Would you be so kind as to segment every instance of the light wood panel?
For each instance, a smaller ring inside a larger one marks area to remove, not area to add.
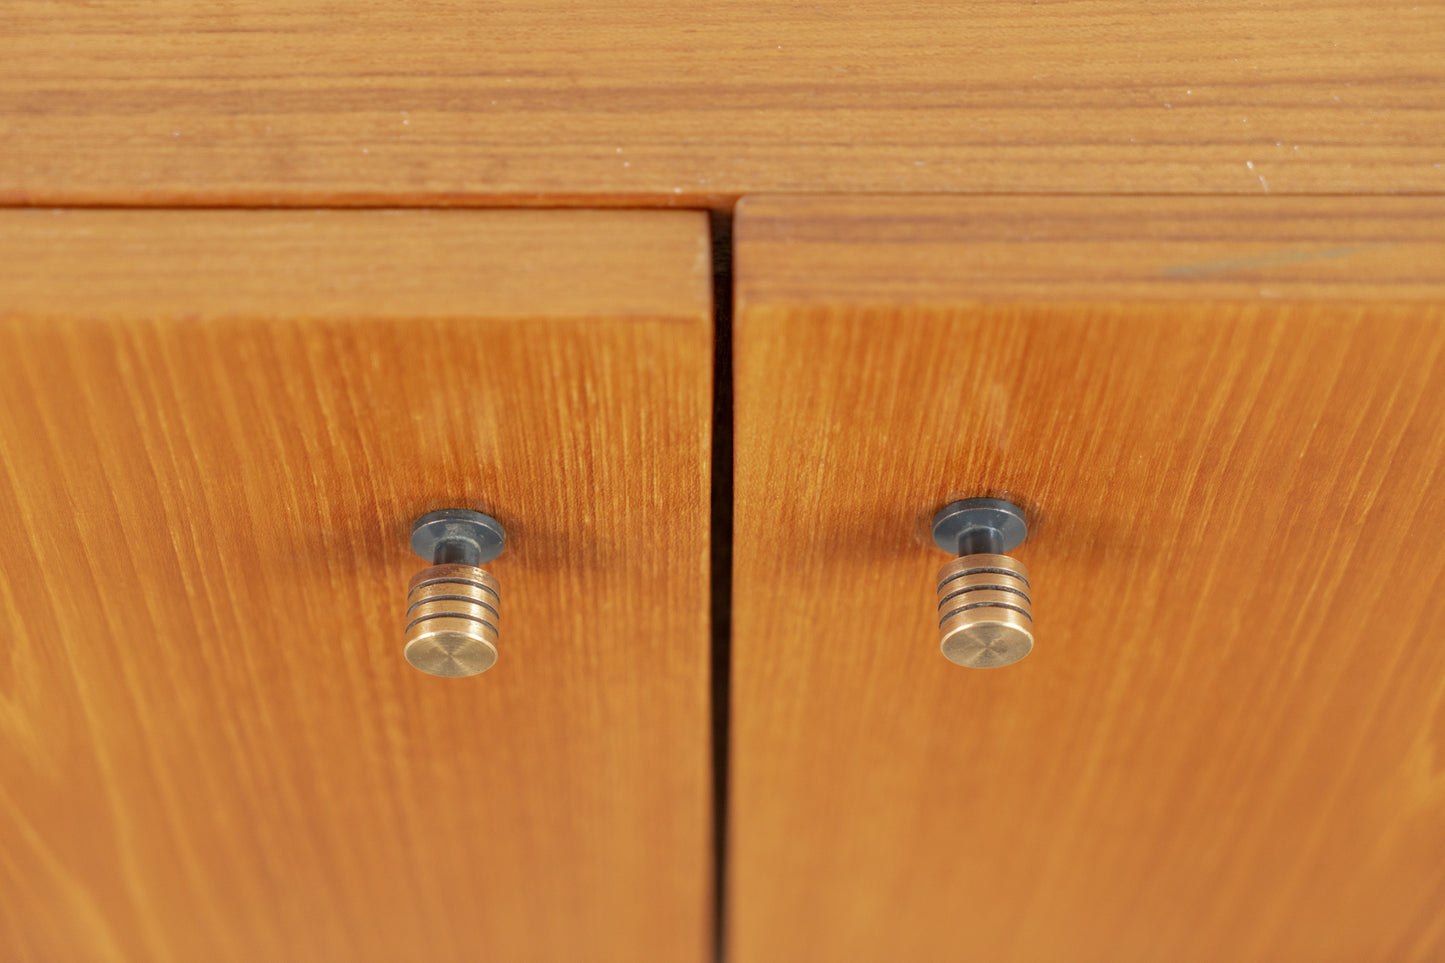
[[[0,957],[10,961],[702,960],[711,931],[707,634],[711,333],[706,217],[684,212],[10,212],[0,218],[0,668]],[[500,662],[469,681],[426,677],[402,661],[402,606],[408,576],[424,565],[406,546],[413,517],[455,504],[492,511],[508,528],[508,550],[490,567],[502,585]]]
[[[1408,0],[1347,4],[1317,0],[1227,0],[1161,8],[1144,0],[1024,4],[994,0],[946,0],[784,5],[758,0],[705,5],[639,0],[580,7],[568,0],[291,2],[201,5],[184,0],[126,0],[95,5],[56,0],[9,0],[0,13],[0,202],[11,204],[591,204],[727,206],[741,193],[765,191],[1359,193],[1445,192],[1445,60],[1445,6]]]
[[[747,198],[736,221],[736,477],[730,938],[735,961],[1436,960],[1445,950],[1445,402],[1445,202],[1414,200],[883,199]],[[953,498],[1007,496],[1026,507],[1032,534],[1016,554],[1031,570],[1037,648],[1017,666],[962,670],[939,654],[933,576],[947,559],[928,538],[930,514]]]

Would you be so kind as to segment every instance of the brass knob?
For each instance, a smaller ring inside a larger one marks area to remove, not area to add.
[[[424,514],[414,523],[411,540],[413,550],[433,564],[410,579],[407,597],[404,657],[412,666],[428,674],[445,677],[468,677],[485,671],[496,662],[500,600],[498,579],[478,566],[497,558],[505,545],[505,534],[499,521],[487,515],[466,509],[447,509]]]
[[[979,668],[1002,667],[1016,662],[1030,653],[1034,642],[1028,571],[1021,563],[1005,554],[1023,541],[1027,533],[1022,510],[1002,499],[978,498],[951,503],[933,516],[934,543],[958,557],[939,570],[937,590],[940,644],[943,655],[956,664]]]

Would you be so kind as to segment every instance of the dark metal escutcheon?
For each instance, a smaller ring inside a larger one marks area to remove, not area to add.
[[[1003,554],[1012,550],[1025,540],[1027,529],[1022,510],[1006,500],[995,498],[972,498],[949,504],[935,514],[932,525],[935,543],[946,552],[961,556],[975,554]]]
[[[410,542],[414,551],[432,565],[453,564],[476,566],[492,561],[502,553],[505,543],[505,535],[502,525],[497,519],[480,512],[464,509],[444,509],[423,514],[414,524]]]

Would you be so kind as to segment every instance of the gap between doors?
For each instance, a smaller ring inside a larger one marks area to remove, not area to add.
[[[712,437],[710,530],[710,700],[713,819],[713,951],[715,963],[723,963],[725,956],[730,731],[731,647],[730,640],[733,473],[732,322],[732,243],[733,221],[731,211],[710,211],[715,336]]]

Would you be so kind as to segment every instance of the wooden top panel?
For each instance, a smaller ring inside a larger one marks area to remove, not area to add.
[[[0,202],[11,204],[592,204],[726,206],[741,193],[781,191],[1295,193],[1445,192],[1445,6],[1411,0],[1348,4],[1318,0],[1231,0],[1160,8],[1143,0],[1021,4],[996,0],[937,0],[781,6],[760,0],[680,7],[674,0],[632,0],[583,8],[567,0],[308,3],[269,0],[241,5],[152,0],[81,4],[59,0],[10,0],[0,14]]]
[[[1392,296],[1370,257],[1250,266],[1252,282],[1291,289],[1288,299],[1212,297],[1072,301],[1042,292],[978,301],[970,284],[949,304],[939,262],[902,257],[911,220],[924,238],[948,215],[975,217],[971,202],[837,200],[820,229],[817,203],[774,200],[745,204],[737,222],[736,469],[730,946],[738,963],[793,959],[1067,961],[1435,960],[1445,956],[1445,645],[1445,547],[1445,301]],[[948,558],[931,544],[927,523],[937,507],[976,494],[1010,497],[1025,508],[1032,532],[1016,556],[1031,569],[1037,648],[1004,670],[962,670],[939,654],[935,577]],[[1127,226],[1156,240],[1162,264],[1203,244],[1187,205],[1097,202],[1093,221],[1106,236]],[[807,250],[818,236],[852,238],[851,254],[814,282],[811,298],[762,276],[825,260]],[[1131,292],[1139,266],[1069,225],[1083,207],[1064,203],[1053,234],[1076,233],[1100,276]],[[1445,269],[1445,212],[1401,214],[1396,240],[1433,247],[1437,292]],[[931,293],[914,304],[861,303],[833,279],[887,276]],[[1363,200],[1319,234],[1345,249],[1394,208]],[[1006,236],[1012,215],[1045,227],[1048,200],[1014,200],[992,210]],[[1042,287],[1060,246],[1014,247]],[[996,253],[963,238],[951,250],[962,269]],[[1076,286],[1080,252],[1056,262],[1064,292]],[[1374,283],[1357,301],[1337,301],[1327,292]],[[1302,269],[1321,281],[1319,300],[1294,283]],[[1021,268],[1002,264],[1004,294]],[[1220,223],[1239,207],[1221,202]]]
[[[0,958],[17,961],[705,959],[711,932],[707,600],[712,345],[706,217],[693,213],[217,213],[0,213],[0,598]],[[424,510],[461,505],[493,512],[507,527],[508,550],[488,567],[502,583],[500,662],[483,677],[443,680],[415,672],[401,657],[407,579],[426,564],[407,548],[411,521]],[[505,266],[557,285],[521,291]]]

